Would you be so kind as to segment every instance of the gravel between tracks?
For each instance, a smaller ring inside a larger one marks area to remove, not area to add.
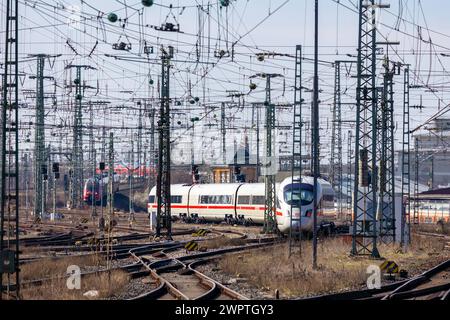
[[[274,299],[274,293],[270,292],[265,288],[257,288],[244,281],[246,280],[235,277],[232,277],[223,273],[218,267],[217,263],[213,260],[212,262],[204,265],[198,266],[196,270],[215,280],[220,283],[233,290],[243,295],[252,300],[267,300]]]
[[[156,284],[153,280],[148,277],[144,277],[146,278],[131,279],[127,286],[123,289],[121,293],[113,295],[108,299],[113,300],[125,300],[136,297],[140,295],[144,294],[153,290],[156,288]]]

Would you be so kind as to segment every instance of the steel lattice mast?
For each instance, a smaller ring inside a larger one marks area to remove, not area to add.
[[[172,235],[171,214],[171,192],[170,188],[171,178],[171,159],[170,154],[171,150],[170,141],[170,70],[170,61],[173,57],[173,47],[169,47],[169,53],[162,48],[161,62],[162,66],[161,79],[161,91],[160,118],[158,123],[159,137],[158,174],[157,175],[157,222],[156,237],[164,236],[170,239]]]
[[[138,108],[138,120],[137,141],[137,165],[138,171],[137,171],[139,183],[143,178],[143,174],[141,166],[142,166],[142,151],[143,147],[142,138],[143,120],[142,115],[143,117],[143,112],[142,103],[140,100],[137,104]]]
[[[401,245],[405,248],[410,241],[410,213],[411,207],[410,203],[411,199],[411,188],[410,181],[411,177],[410,148],[410,78],[409,67],[407,66],[404,70],[404,83],[403,116],[403,127],[402,150],[402,198],[403,204],[402,208],[401,235]]]
[[[419,157],[419,139],[417,135],[415,138],[415,170],[414,191],[414,202],[413,223],[418,225],[420,221],[419,216],[419,205],[420,207],[419,198],[419,164],[420,166]]]
[[[73,145],[71,163],[71,167],[72,173],[70,186],[71,188],[70,192],[71,206],[74,207],[79,207],[81,204],[81,198],[83,187],[84,178],[83,175],[83,129],[82,131],[83,121],[82,102],[85,89],[92,88],[84,84],[82,78],[82,69],[89,69],[96,70],[92,67],[87,65],[68,65],[65,69],[76,68],[76,78],[74,79],[75,91],[75,104],[73,130]]]
[[[82,193],[83,175],[83,150],[82,123],[83,119],[82,112],[82,102],[83,94],[82,96],[81,75],[81,67],[77,65],[76,70],[76,76],[75,83],[76,87],[75,100],[75,104],[73,138],[72,163],[72,182],[71,203],[73,207],[78,207],[80,203],[80,198]]]
[[[280,76],[279,74],[263,74],[261,76],[266,78],[266,99],[264,103],[266,108],[266,148],[264,173],[265,189],[265,200],[264,223],[264,232],[269,233],[277,233],[276,208],[276,166],[277,166],[275,154],[275,136],[274,132],[275,128],[275,106],[271,101],[271,79]]]
[[[4,295],[9,296],[14,290],[16,298],[19,298],[20,285],[19,270],[19,139],[18,88],[19,84],[18,73],[18,0],[6,0],[6,18],[4,60],[4,70],[2,87],[1,122],[2,120],[1,141],[1,182],[0,187],[1,191],[0,240],[0,301]]]
[[[220,123],[221,139],[222,159],[222,161],[224,165],[227,163],[226,154],[226,132],[227,134],[226,125],[226,119],[225,102],[222,102],[221,105],[221,116]]]
[[[302,45],[296,45],[295,66],[295,74],[294,97],[293,114],[294,112],[293,125],[293,148],[291,168],[292,183],[299,183],[299,195],[301,190],[300,183],[301,185],[302,171],[302,145],[303,147],[302,136],[303,125],[302,118],[302,108],[303,104],[302,95]],[[289,236],[289,255],[291,255],[294,247],[295,242],[298,238],[298,245],[301,255],[301,202],[299,202],[299,216],[294,217],[292,203],[291,207],[290,231]],[[293,230],[293,223],[298,223],[298,229]]]
[[[45,55],[39,55],[37,58],[36,92],[36,109],[35,132],[35,140],[34,161],[35,167],[34,174],[35,172],[34,183],[35,188],[34,209],[35,218],[40,217],[45,213],[45,204],[43,198],[43,165],[45,165],[45,133],[44,120],[45,116],[44,103],[44,75]]]
[[[380,91],[381,95],[381,101],[380,106],[377,111],[378,117],[377,129],[379,133],[377,145],[380,148],[377,154],[378,158],[379,167],[379,202],[377,206],[378,212],[377,219],[380,223],[379,232],[380,241],[387,243],[391,243],[395,241],[395,208],[394,204],[395,198],[394,191],[395,193],[394,152],[394,118],[393,113],[394,103],[393,80],[395,72],[395,63],[393,69],[391,69],[391,62],[388,57],[385,57],[384,63],[383,87]]]
[[[376,5],[374,0],[367,1],[359,0],[359,31],[357,73],[357,91],[356,95],[357,105],[355,148],[355,176],[352,237],[352,247],[351,254],[356,255],[370,255],[374,257],[380,257],[377,246],[376,209],[376,203],[377,197],[375,176],[376,160],[376,151],[377,132],[376,128],[377,102],[378,97],[376,85],[376,22],[375,11],[376,7],[387,7],[383,5]]]
[[[354,157],[354,156],[352,148],[353,144],[353,133],[350,129],[348,132],[347,140],[348,138],[347,151],[347,169],[348,167],[347,174],[347,190],[346,194],[347,198],[347,211],[346,220],[351,221],[352,203],[352,193],[353,195],[351,182],[352,176],[352,161]]]
[[[91,172],[93,181],[92,180],[93,185],[95,184],[96,176],[96,151],[95,147],[94,126],[94,113],[92,100],[89,104],[89,149],[91,169],[90,172]],[[92,203],[91,209],[92,209],[91,213],[91,217],[93,218],[97,216],[95,201],[95,197],[94,196]]]
[[[337,199],[338,203],[338,217],[342,217],[342,209],[343,211],[342,200],[343,191],[342,184],[343,173],[342,142],[342,115],[341,92],[341,61],[335,61],[335,72],[333,114],[331,152],[330,171],[330,181],[333,187],[337,189],[338,195]]]
[[[157,157],[155,145],[155,113],[156,113],[155,109],[152,104],[150,104],[149,115],[150,126],[150,130],[149,153],[149,167],[152,171],[149,172],[148,183],[151,189],[154,185],[154,174],[153,169],[156,167]]]

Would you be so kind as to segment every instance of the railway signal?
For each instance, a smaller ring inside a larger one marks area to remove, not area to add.
[[[199,167],[196,165],[192,165],[192,171],[191,169],[192,175],[192,180],[193,184],[198,184],[200,182]]]

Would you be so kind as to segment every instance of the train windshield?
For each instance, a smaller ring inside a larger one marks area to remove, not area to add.
[[[96,180],[94,183],[92,179],[89,179],[86,184],[86,187],[87,191],[93,192],[97,191],[98,187],[98,183]]]
[[[284,199],[286,203],[295,207],[308,205],[312,203],[314,198],[313,197],[313,186],[306,184],[292,184],[284,187]]]

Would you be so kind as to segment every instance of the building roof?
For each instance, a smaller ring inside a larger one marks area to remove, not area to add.
[[[439,189],[427,191],[421,193],[421,195],[450,195],[450,188],[442,188],[444,189]]]
[[[427,191],[420,193],[418,198],[422,200],[446,200],[450,199],[450,188],[442,188],[444,189],[439,189]]]

